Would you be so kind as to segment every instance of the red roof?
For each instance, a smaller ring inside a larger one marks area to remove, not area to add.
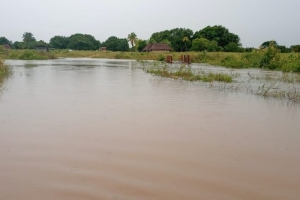
[[[148,44],[143,50],[144,51],[171,51],[172,49],[173,48],[169,47],[169,45],[162,43],[156,43],[152,44]]]

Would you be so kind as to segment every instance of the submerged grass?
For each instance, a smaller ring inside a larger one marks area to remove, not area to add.
[[[4,80],[13,74],[12,70],[8,65],[4,64],[4,62],[1,58],[0,56],[0,90],[1,92],[2,85]]]
[[[154,66],[149,68],[144,68],[144,71],[151,74],[158,76],[170,78],[175,79],[179,79],[187,81],[193,81],[214,82],[214,81],[221,82],[230,83],[234,80],[233,79],[232,75],[223,73],[218,73],[199,71],[198,73],[192,70],[191,67],[185,65],[181,65],[178,69],[172,69],[165,65],[161,67],[157,66],[156,67],[154,63]]]
[[[209,87],[225,91],[244,92],[268,98],[272,98],[285,99],[289,101],[300,103],[300,77],[298,73],[272,72],[274,73],[260,74],[240,73],[234,73],[235,70],[231,70],[227,72],[217,72],[200,66],[192,68],[191,66],[185,65],[178,66],[174,65],[170,65],[162,62],[151,62],[141,61],[139,64],[145,72],[149,73],[156,76],[189,81],[200,81],[209,83]]]

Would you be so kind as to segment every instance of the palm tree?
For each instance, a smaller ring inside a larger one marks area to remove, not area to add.
[[[185,44],[185,51],[187,51],[187,42],[189,42],[189,38],[185,36],[185,38],[184,36],[182,40]]]
[[[129,34],[128,33],[128,37],[127,40],[131,43],[132,47],[137,43],[137,35],[133,32]]]

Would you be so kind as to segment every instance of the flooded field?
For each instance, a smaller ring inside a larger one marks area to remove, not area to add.
[[[14,71],[14,77],[4,83],[4,89],[0,98],[0,200],[86,200],[90,199],[125,200],[180,200],[184,199],[197,200],[201,199],[224,200],[280,200],[284,199],[295,200],[300,199],[300,106],[286,101],[272,98],[267,99],[243,92],[235,92],[210,88],[207,83],[191,82],[155,77],[136,67],[134,61],[85,59],[60,59],[48,61],[8,61]]]

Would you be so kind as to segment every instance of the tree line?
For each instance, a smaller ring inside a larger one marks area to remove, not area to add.
[[[217,26],[208,26],[198,31],[194,32],[190,29],[182,28],[177,28],[153,33],[148,40],[139,39],[134,32],[128,34],[127,38],[119,38],[113,35],[103,42],[96,40],[94,36],[87,34],[82,34],[80,33],[74,34],[68,37],[64,36],[55,36],[50,39],[49,44],[41,40],[37,41],[31,32],[25,32],[22,37],[22,41],[11,42],[6,37],[0,37],[0,44],[10,44],[13,49],[33,49],[38,45],[44,45],[51,48],[60,49],[87,50],[97,50],[102,47],[106,47],[107,50],[114,51],[142,51],[147,44],[158,43],[164,43],[169,45],[175,52],[194,51],[223,52],[250,52],[255,48],[243,48],[240,42],[240,37],[236,34],[232,33],[225,27],[219,25]],[[262,45],[258,48],[266,48],[271,43],[283,53],[296,52],[300,52],[300,45],[292,45],[290,48],[283,45],[279,45],[276,41],[267,41],[262,43]],[[130,42],[131,48],[129,45]]]

